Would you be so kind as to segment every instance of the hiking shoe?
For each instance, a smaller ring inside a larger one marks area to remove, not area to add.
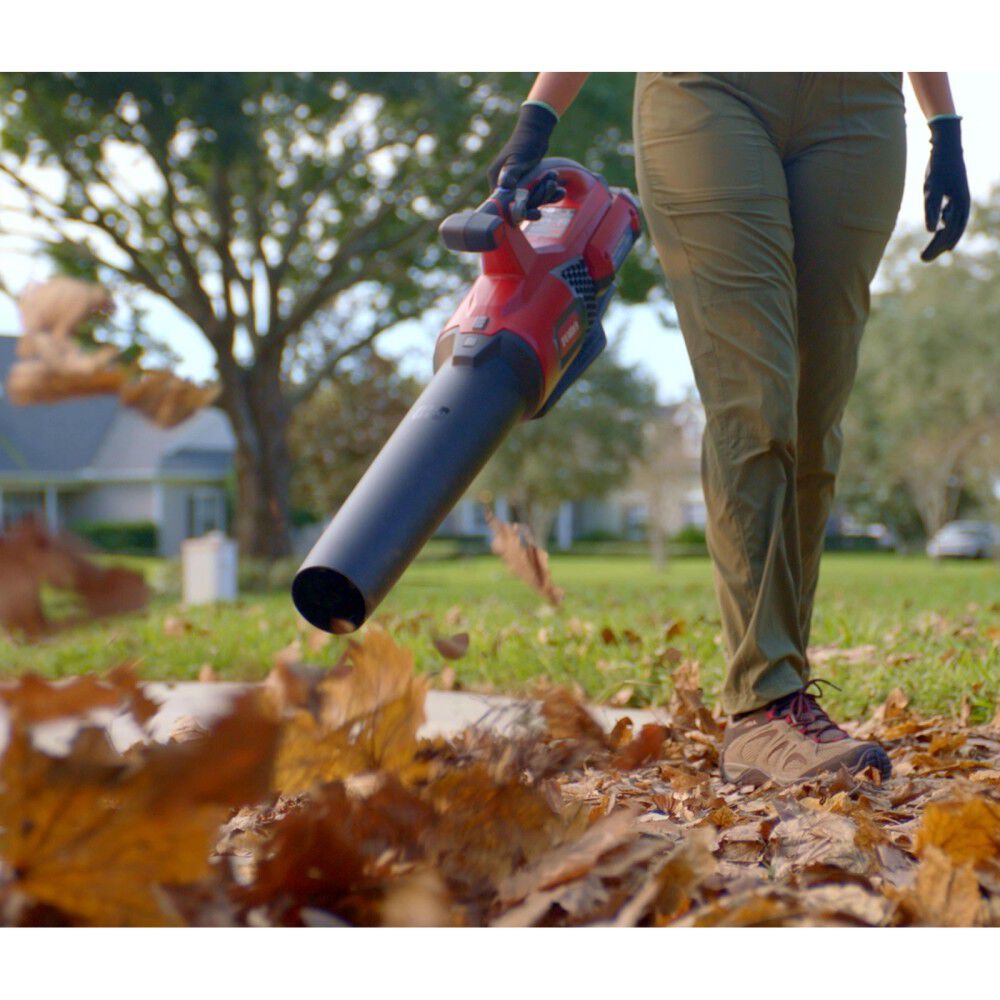
[[[799,690],[781,698],[758,710],[732,717],[725,732],[720,760],[721,775],[724,780],[739,785],[758,785],[769,779],[781,784],[788,784],[844,767],[851,773],[875,766],[884,781],[891,775],[891,763],[884,749],[876,743],[853,739],[830,719],[816,701],[819,687],[814,694],[808,689],[818,681],[812,681]]]

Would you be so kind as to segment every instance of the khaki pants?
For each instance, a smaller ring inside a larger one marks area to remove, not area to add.
[[[905,136],[901,74],[638,73],[633,118],[638,189],[646,221],[667,278],[707,419],[702,458],[708,540],[729,660],[722,705],[729,714],[753,710],[800,687],[808,679],[807,644],[824,534],[841,453],[840,421],[855,376],[860,338],[869,310],[869,286],[896,221],[904,182]]]

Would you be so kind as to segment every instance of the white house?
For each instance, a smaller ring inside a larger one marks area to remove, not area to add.
[[[604,498],[581,498],[561,504],[553,531],[556,548],[568,548],[575,539],[599,533],[624,538],[641,538],[649,536],[654,516],[662,532],[669,536],[686,527],[704,528],[706,513],[700,474],[701,441],[705,425],[704,409],[697,397],[692,396],[679,402],[659,407],[646,427],[647,447],[643,461],[636,463],[627,482]],[[470,536],[489,534],[480,504],[471,494],[460,502],[439,529],[439,534]],[[504,519],[509,515],[503,498],[497,500],[497,514]]]
[[[216,528],[225,529],[227,520],[225,482],[232,466],[235,442],[229,423],[222,411],[207,408],[171,430],[161,429],[110,395],[48,404],[17,406],[0,397],[0,520],[5,525],[30,512],[42,512],[51,528],[69,527],[81,522],[154,523],[161,555],[176,555],[183,540]],[[0,389],[6,382],[7,374],[15,359],[16,337],[0,336]]]

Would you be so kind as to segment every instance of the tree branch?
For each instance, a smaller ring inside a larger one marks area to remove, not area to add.
[[[270,338],[276,336],[275,346],[280,349],[291,336],[329,300],[347,288],[374,275],[386,267],[386,262],[378,262],[370,253],[366,262],[359,271],[338,273],[338,268],[347,262],[350,256],[364,251],[363,240],[376,231],[378,222],[383,221],[395,207],[395,203],[385,202],[377,215],[352,235],[349,241],[340,248],[331,260],[325,273],[318,283],[298,304],[287,319]],[[443,215],[437,214],[413,225],[394,242],[379,248],[387,252],[390,262],[401,256],[403,251],[436,231]],[[471,176],[454,200],[460,204],[482,185],[481,178]]]
[[[98,259],[102,264],[139,282],[150,291],[173,302],[174,300],[169,291],[163,288],[152,273],[147,269],[136,251],[123,242],[113,229],[104,222],[102,214],[88,198],[88,205],[98,213],[99,222],[95,223],[66,211],[65,207],[30,184],[4,164],[0,163],[0,172],[11,178],[29,197],[37,209],[37,203],[41,202],[49,206],[52,211],[60,214],[56,217],[37,211],[39,215],[56,228],[60,222],[71,222],[99,230],[109,236],[130,259],[134,270],[128,271],[111,264],[102,257]],[[74,242],[68,238],[67,242]]]
[[[177,210],[180,203],[173,180],[166,149],[158,147],[152,140],[145,148],[160,174],[165,184],[167,217],[170,221],[172,242],[180,266],[192,298],[193,311],[202,317],[198,324],[202,329],[212,325],[217,318],[211,298],[202,283],[200,273],[184,242],[184,233],[179,223]],[[151,139],[154,132],[150,132]]]
[[[325,359],[322,365],[300,386],[287,395],[292,408],[296,407],[310,397],[323,382],[332,375],[342,361],[360,351],[371,344],[384,329],[385,323],[383,317],[378,317],[369,327],[365,334],[356,341]]]

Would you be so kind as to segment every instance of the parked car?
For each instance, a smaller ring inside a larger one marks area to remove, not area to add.
[[[1000,526],[988,522],[963,520],[950,522],[937,531],[927,545],[927,554],[933,558],[988,558],[1000,555]]]
[[[872,552],[877,551],[893,551],[897,548],[898,540],[892,529],[881,523],[865,524],[844,513],[831,515],[826,527],[824,547],[828,551]]]

